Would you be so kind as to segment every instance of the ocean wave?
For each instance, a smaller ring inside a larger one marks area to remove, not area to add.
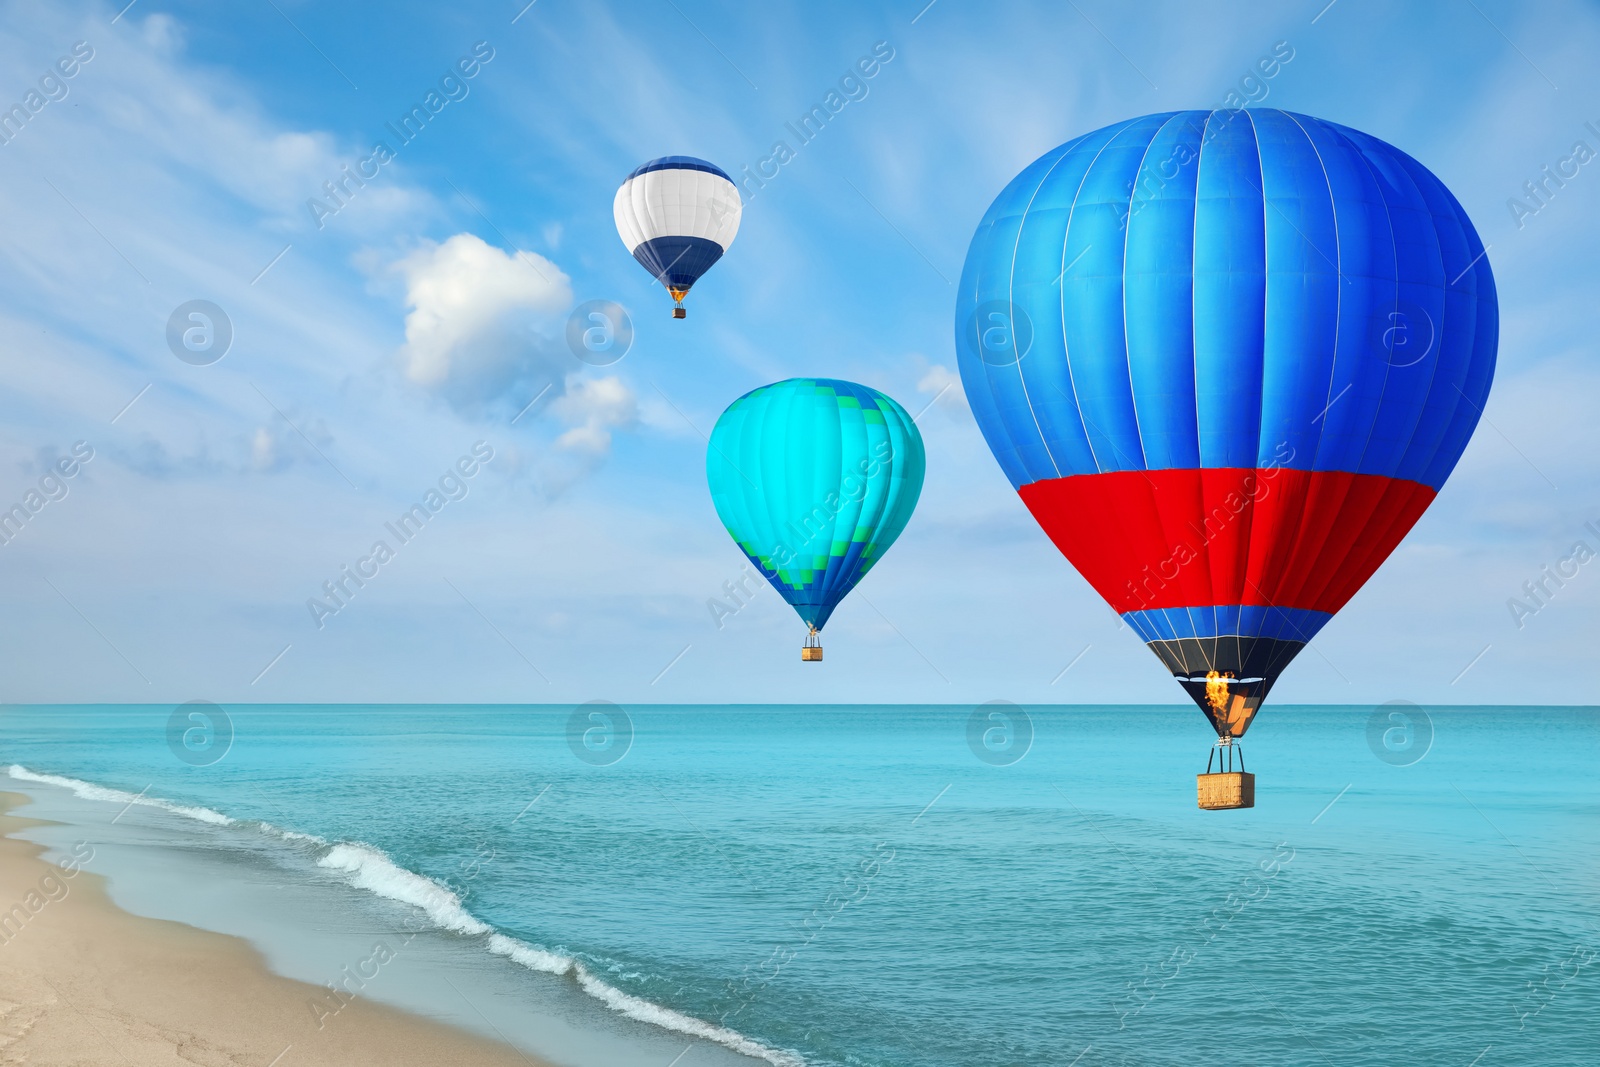
[[[746,1055],[767,1060],[776,1067],[804,1067],[804,1061],[789,1053],[769,1048],[733,1030],[710,1023],[627,993],[601,980],[576,959],[546,950],[500,933],[493,933],[488,940],[489,952],[504,956],[527,968],[546,973],[572,977],[582,990],[619,1014],[668,1030],[714,1042]]]
[[[467,935],[489,934],[493,929],[467,912],[456,894],[437,881],[397,865],[381,850],[360,843],[340,843],[331,846],[326,854],[317,860],[318,866],[346,873],[350,884],[380,896],[420,908],[438,927]]]
[[[769,1048],[731,1029],[706,1022],[624,992],[596,978],[581,964],[574,964],[574,977],[583,990],[620,1014],[665,1029],[714,1042],[746,1055],[763,1059],[777,1067],[805,1067],[803,1060],[793,1054]]]
[[[260,832],[291,842],[305,842],[327,850],[315,860],[319,867],[339,872],[351,886],[422,910],[436,927],[470,937],[484,937],[486,950],[535,972],[572,978],[584,992],[617,1013],[655,1027],[716,1043],[745,1055],[765,1060],[775,1067],[805,1067],[805,1061],[792,1053],[767,1047],[732,1029],[716,1025],[628,993],[599,979],[577,959],[536,946],[499,932],[467,911],[457,894],[438,881],[398,865],[381,849],[358,842],[329,843],[326,839],[257,821]],[[57,775],[36,773],[14,763],[8,770],[13,779],[67,788],[83,799],[152,807],[215,826],[235,826],[242,822],[208,808],[190,806]]]
[[[491,953],[508,957],[514,962],[529,969],[556,975],[567,975],[578,965],[575,959],[546,950],[500,933],[493,933],[488,940],[488,948]]]
[[[210,808],[181,805],[163,799],[145,796],[66,777],[33,772],[19,765],[13,764],[8,769],[10,777],[16,780],[47,784],[69,789],[80,798],[156,808],[213,825],[233,825],[235,820]]]
[[[327,840],[316,835],[309,834],[283,829],[266,822],[260,822],[259,827],[263,833],[280,837],[286,841],[297,842],[308,842],[314,845],[325,846],[329,844]]]

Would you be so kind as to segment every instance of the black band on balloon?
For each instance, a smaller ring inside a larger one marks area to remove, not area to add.
[[[1147,642],[1148,647],[1162,660],[1221,736],[1241,737],[1281,673],[1304,646],[1305,642],[1262,637],[1229,635],[1212,638],[1188,638]]]

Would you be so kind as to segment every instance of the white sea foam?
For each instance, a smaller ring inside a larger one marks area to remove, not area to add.
[[[789,1052],[768,1048],[736,1031],[695,1018],[625,992],[601,980],[576,959],[503,935],[469,913],[454,892],[435,880],[395,864],[384,851],[362,843],[339,842],[330,845],[325,839],[259,822],[260,832],[289,841],[309,842],[328,849],[317,861],[318,866],[343,873],[351,886],[421,909],[437,927],[471,937],[486,935],[486,949],[533,971],[572,978],[584,992],[619,1014],[656,1027],[717,1043],[737,1052],[769,1062],[776,1067],[806,1067],[803,1059]],[[8,768],[13,779],[67,788],[83,799],[153,807],[213,825],[234,825],[239,821],[208,808],[189,806],[61,776],[37,773],[15,764]]]
[[[763,1059],[777,1067],[805,1067],[803,1060],[790,1053],[769,1048],[731,1029],[706,1022],[621,991],[597,978],[581,964],[575,964],[574,975],[581,988],[616,1012],[655,1026],[717,1043],[746,1055]]]
[[[558,975],[568,975],[576,964],[574,959],[539,948],[500,933],[494,933],[489,937],[488,946],[490,952],[508,957],[514,962],[532,970]]]
[[[36,773],[14,764],[9,767],[9,774],[12,779],[52,785],[68,789],[84,799],[156,808],[213,825],[231,825],[236,821],[209,808],[181,805],[159,798],[150,797],[62,776]]]
[[[364,844],[341,843],[333,845],[317,862],[319,866],[347,873],[350,884],[381,896],[420,908],[441,928],[468,935],[489,934],[492,928],[474,917],[463,908],[459,897],[439,882],[396,865],[383,851]]]
[[[598,978],[581,963],[570,957],[554,953],[499,933],[493,933],[488,940],[489,950],[532,970],[558,975],[571,976],[585,992],[620,1014],[664,1029],[714,1042],[746,1055],[764,1059],[778,1067],[804,1067],[804,1061],[789,1053],[768,1048],[735,1031],[684,1014],[624,992]]]
[[[269,823],[259,823],[262,833],[278,836],[287,841],[306,842],[321,846],[325,846],[329,844],[327,840],[318,836],[279,828]]]

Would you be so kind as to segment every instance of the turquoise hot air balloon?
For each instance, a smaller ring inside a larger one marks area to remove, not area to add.
[[[761,387],[737,399],[720,417],[712,433],[707,458],[707,480],[719,518],[744,553],[810,628],[801,654],[804,661],[822,660],[819,633],[837,605],[878,561],[911,519],[926,471],[923,443],[912,417],[893,399],[868,387],[834,379],[796,378]]]

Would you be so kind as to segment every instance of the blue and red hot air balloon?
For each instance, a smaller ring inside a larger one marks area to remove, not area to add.
[[[1345,126],[1277,109],[1150,114],[1088,133],[1042,156],[1014,179],[989,208],[969,247],[955,313],[959,366],[969,401],[989,446],[1031,513],[1080,573],[1143,638],[1205,713],[1224,744],[1242,735],[1288,662],[1368,580],[1427,508],[1458,461],[1480,417],[1494,371],[1498,325],[1494,280],[1480,240],[1461,205],[1429,170],[1391,145]]]

